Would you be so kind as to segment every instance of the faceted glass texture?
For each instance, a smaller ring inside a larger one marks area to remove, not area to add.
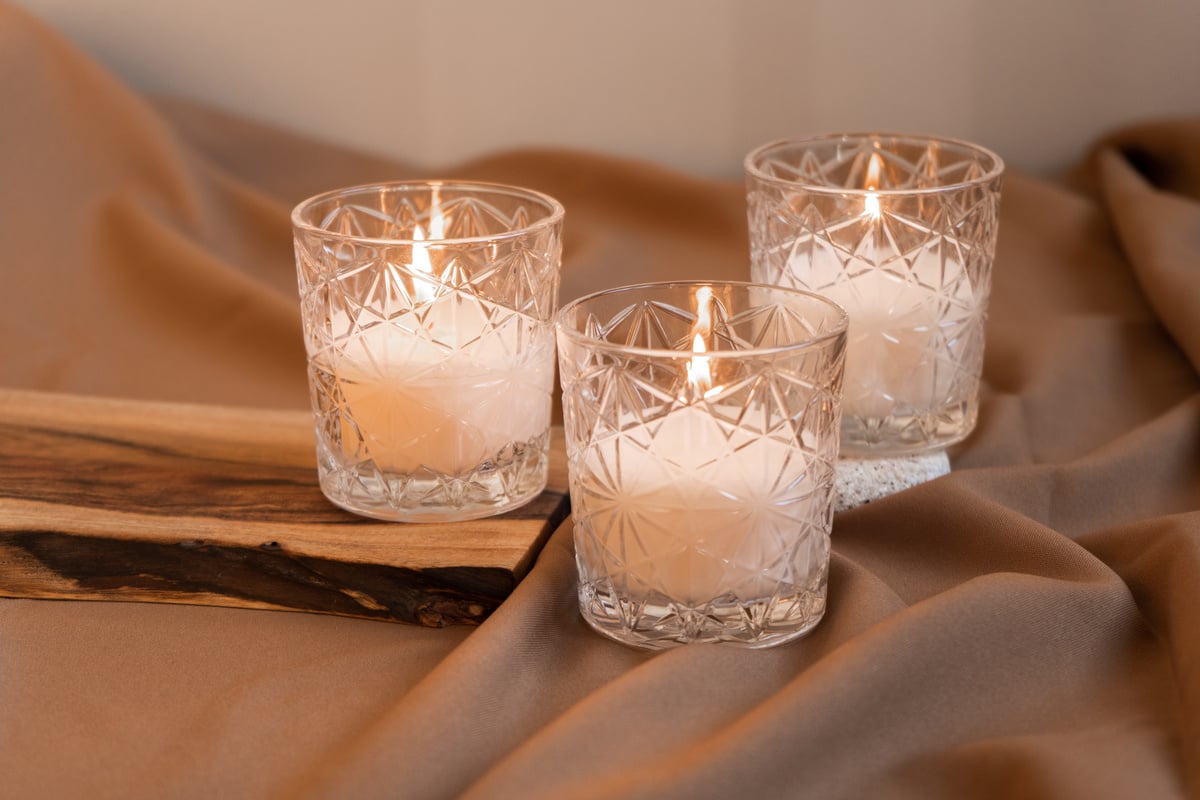
[[[598,631],[628,644],[656,649],[686,642],[723,641],[764,648],[803,635],[821,619],[825,604],[846,316],[838,306],[809,293],[751,284],[674,283],[627,287],[583,298],[565,307],[558,320],[558,346],[582,617]]]
[[[843,306],[850,316],[841,443],[843,454],[860,457],[911,454],[945,446],[966,437],[976,424],[986,313],[996,235],[1003,163],[994,153],[973,144],[946,139],[867,134],[849,134],[773,143],[749,153],[745,163],[753,279],[820,293]]]
[[[293,213],[295,248],[322,491],[336,505],[371,517],[403,521],[450,521],[490,516],[515,508],[536,496],[546,484],[554,361],[553,319],[557,306],[563,209],[555,200],[537,192],[490,184],[428,182],[355,187],[319,195],[299,205]]]

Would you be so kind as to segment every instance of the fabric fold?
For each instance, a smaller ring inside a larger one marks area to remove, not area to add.
[[[1195,144],[1200,135],[1200,118],[1133,127],[1107,137],[1092,154],[1096,179],[1124,251],[1133,266],[1145,294],[1161,320],[1190,361],[1194,370],[1200,371],[1200,333],[1194,321],[1200,317],[1200,163]]]

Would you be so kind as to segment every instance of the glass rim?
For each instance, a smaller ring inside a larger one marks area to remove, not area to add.
[[[528,188],[492,182],[432,179],[428,180],[409,180],[360,184],[328,190],[311,196],[297,204],[292,210],[291,219],[294,232],[302,231],[326,238],[381,245],[412,245],[417,243],[431,248],[498,241],[522,236],[559,224],[566,213],[562,203],[548,194]],[[418,190],[428,190],[434,187],[463,190],[469,193],[495,193],[537,201],[546,207],[547,214],[521,227],[497,233],[466,237],[419,239],[408,237],[375,237],[343,233],[326,229],[306,219],[304,215],[320,203],[337,198],[374,193],[396,194]]]
[[[717,360],[766,356],[807,349],[847,335],[850,315],[841,305],[818,293],[787,287],[750,281],[698,280],[677,280],[626,285],[593,292],[575,299],[562,306],[555,317],[555,328],[575,343],[611,352],[665,359],[690,359],[698,355],[697,351],[641,347],[611,342],[588,335],[564,324],[566,316],[587,302],[607,296],[651,289],[665,289],[675,287],[723,287],[764,289],[786,295],[805,298],[834,311],[838,321],[829,331],[790,344],[734,350],[711,350],[700,353],[704,358]]]
[[[888,197],[936,194],[948,192],[983,184],[1001,177],[1005,170],[1005,163],[997,153],[989,148],[963,139],[933,135],[880,132],[847,132],[822,134],[793,138],[782,138],[757,146],[744,157],[743,166],[746,175],[765,182],[782,186],[801,187],[814,193],[860,197],[870,195]],[[936,143],[949,145],[982,155],[991,160],[991,168],[984,174],[976,178],[929,187],[906,189],[865,189],[827,186],[768,175],[758,165],[758,161],[767,151],[787,146],[795,146],[842,141],[865,140],[871,139],[913,143]]]

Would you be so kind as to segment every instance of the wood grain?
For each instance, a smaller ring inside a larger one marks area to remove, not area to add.
[[[402,524],[373,521],[340,510],[323,497],[317,482],[311,415],[305,413],[126,401],[8,390],[0,392],[0,597],[124,600],[295,610],[441,626],[482,622],[528,572],[541,545],[568,513],[562,429],[553,431],[549,488],[529,505],[500,517],[449,524]]]

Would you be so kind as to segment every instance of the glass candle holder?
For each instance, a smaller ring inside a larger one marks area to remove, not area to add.
[[[315,196],[297,206],[292,216],[321,489],[333,503],[361,515],[395,521],[457,521],[499,514],[521,505],[539,494],[546,485],[554,366],[553,320],[557,305],[563,208],[556,200],[533,191],[490,184],[423,182],[352,187]]]
[[[850,317],[841,438],[842,453],[858,457],[908,455],[942,447],[967,437],[976,423],[984,341],[984,327],[996,233],[1003,161],[993,153],[976,145],[950,139],[874,134],[846,134],[771,143],[752,151],[745,160],[753,280],[819,292],[845,307]]]
[[[811,293],[745,283],[668,283],[626,287],[587,296],[563,307],[557,327],[581,613],[591,627],[623,643],[655,649],[688,642],[727,641],[755,648],[775,645],[806,634],[824,615],[847,316],[839,306]]]

